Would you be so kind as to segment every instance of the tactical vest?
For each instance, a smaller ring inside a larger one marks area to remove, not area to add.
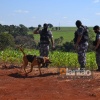
[[[88,35],[88,31],[87,27],[85,27],[83,26],[84,31],[81,39],[79,43],[80,44],[82,44],[88,41],[89,36]],[[78,35],[77,30],[74,34],[74,43],[76,44],[78,37]]]
[[[100,36],[100,31],[98,34],[97,32],[96,38],[94,42],[93,40],[93,45],[96,46],[97,44],[98,39],[97,36],[99,34]],[[99,47],[100,49],[100,44]]]
[[[49,38],[49,34],[50,36],[49,31],[46,31],[42,30],[40,36],[40,43],[43,44],[49,44],[50,43]]]

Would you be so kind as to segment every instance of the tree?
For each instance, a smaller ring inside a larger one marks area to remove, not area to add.
[[[27,35],[28,29],[27,27],[26,27],[22,24],[19,25],[20,28],[19,33],[22,35]]]
[[[26,36],[18,35],[20,36],[16,36],[15,39],[15,44],[18,45],[22,45],[26,48],[33,48],[31,49],[36,48],[36,42],[34,41],[32,36],[30,35],[24,35]]]
[[[0,33],[4,32],[4,29],[2,25],[0,23]]]
[[[14,25],[10,25],[9,28],[9,32],[8,33],[13,35],[15,30],[15,26]]]
[[[56,31],[58,30],[58,27],[55,27]]]
[[[2,50],[10,46],[11,47],[13,47],[15,43],[14,40],[13,36],[11,34],[5,33],[1,33],[0,36],[0,50]]]
[[[48,26],[50,28],[54,27],[53,26],[53,25],[49,23]]]
[[[28,28],[33,31],[35,28],[31,26],[31,27]]]
[[[41,28],[42,27],[39,23],[38,27]]]
[[[9,26],[7,25],[3,25],[4,31],[9,32]]]
[[[88,32],[89,36],[89,40],[88,43],[89,41],[88,51],[93,51],[93,43],[95,35],[95,33],[91,30],[89,28],[89,34]]]

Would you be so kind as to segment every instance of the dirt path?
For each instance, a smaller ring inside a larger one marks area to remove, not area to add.
[[[42,71],[43,75],[41,76],[38,75],[38,71],[33,71],[26,79],[24,76],[20,76],[18,73],[18,68],[13,68],[15,69],[0,69],[0,100],[100,100],[100,73],[98,72],[94,72],[93,76],[95,77],[92,79],[78,79],[72,80],[74,79],[65,79],[61,80],[59,79],[58,78],[59,75],[56,73],[55,69],[42,69]]]

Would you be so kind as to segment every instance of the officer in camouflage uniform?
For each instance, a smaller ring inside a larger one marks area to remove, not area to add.
[[[97,25],[93,27],[93,29],[96,34],[96,38],[94,42],[93,43],[94,47],[95,45],[96,57],[96,62],[98,67],[97,71],[100,71],[100,29],[98,25]]]
[[[39,30],[39,27],[34,31],[34,34],[40,34],[40,45],[39,46],[40,46],[40,56],[43,56],[44,57],[45,56],[45,57],[48,57],[49,54],[49,45],[50,45],[50,41],[52,45],[52,48],[54,48],[54,41],[53,41],[53,35],[52,35],[52,32],[50,30],[48,30],[48,24],[44,23],[43,28],[42,30]],[[47,67],[48,65],[43,65],[43,66]],[[51,40],[51,41],[50,40]]]
[[[85,68],[86,62],[86,52],[88,48],[88,30],[86,26],[83,26],[80,20],[78,20],[76,21],[77,31],[76,30],[74,40],[75,48],[77,50],[78,56],[78,61],[80,65],[80,68],[81,70]]]

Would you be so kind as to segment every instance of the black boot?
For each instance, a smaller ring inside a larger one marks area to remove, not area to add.
[[[83,65],[81,65],[80,70],[85,70],[85,66]]]
[[[48,68],[49,64],[47,62],[45,65],[45,68]]]
[[[49,63],[48,65],[48,63],[43,63],[41,67],[42,68],[48,68]]]

